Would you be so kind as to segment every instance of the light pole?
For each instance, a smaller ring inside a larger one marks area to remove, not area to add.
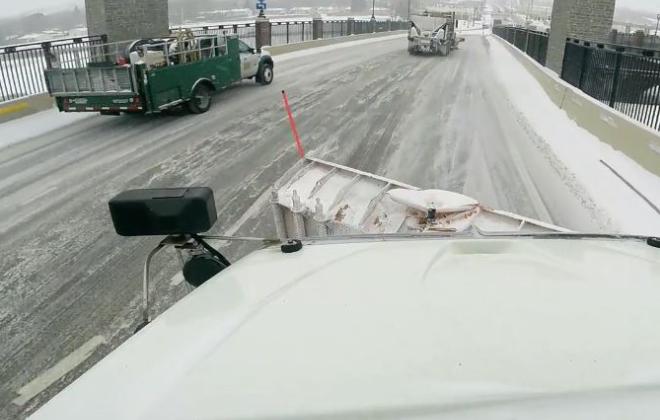
[[[656,41],[658,36],[658,31],[660,27],[660,13],[658,14],[657,15],[657,22],[656,26],[654,39],[653,41],[654,45]]]
[[[375,0],[372,0],[372,13],[371,20],[374,21],[375,19]]]
[[[528,10],[526,21],[526,34],[525,51],[526,55],[528,52],[528,48],[530,32],[530,14],[534,15],[533,14],[533,6],[534,2],[535,1],[531,0],[531,4]]]

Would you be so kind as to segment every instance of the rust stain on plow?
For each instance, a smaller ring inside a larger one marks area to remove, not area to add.
[[[344,219],[346,215],[346,211],[349,207],[348,203],[338,210],[335,216],[335,220],[336,222],[340,222]]]

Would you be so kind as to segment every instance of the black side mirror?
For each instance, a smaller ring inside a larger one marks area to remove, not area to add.
[[[144,267],[143,276],[143,297],[142,320],[136,332],[149,323],[149,271],[152,257],[162,249],[169,246],[175,247],[179,251],[185,280],[196,288],[231,264],[221,253],[214,249],[198,234],[210,230],[217,218],[213,192],[209,187],[179,188],[147,189],[125,191],[112,198],[108,204],[114,227],[117,233],[122,236],[168,235],[148,254]],[[187,253],[188,257],[187,261],[183,261],[183,253]]]
[[[109,207],[112,219],[116,232],[122,236],[195,234],[204,232],[209,230],[217,220],[213,191],[207,187],[147,189],[123,191],[109,201]]]

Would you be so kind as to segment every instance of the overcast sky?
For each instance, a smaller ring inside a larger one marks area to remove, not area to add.
[[[656,11],[660,13],[660,0],[617,0],[617,7],[626,7],[643,10],[647,10]],[[1,1],[5,0],[0,0]]]
[[[83,5],[85,0],[0,0],[0,16],[10,16],[37,11],[48,11],[71,7],[75,4]],[[617,0],[617,7],[626,7],[644,10],[658,11],[660,14],[660,0]]]

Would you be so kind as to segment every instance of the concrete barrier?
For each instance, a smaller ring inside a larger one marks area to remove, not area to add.
[[[359,40],[383,37],[408,33],[404,30],[398,31],[382,32],[365,34],[353,35],[324,39],[313,40],[297,43],[265,47],[273,56],[287,53],[306,49],[325,46],[347,42]]]
[[[553,102],[580,126],[617,150],[623,153],[638,163],[642,167],[660,177],[660,133],[647,127],[627,116],[597,101],[578,89],[559,78],[557,74],[542,66],[524,53],[499,37],[493,37],[503,44],[530,73],[539,83]]]
[[[44,93],[7,102],[0,104],[0,123],[15,119],[49,109],[54,105],[53,99],[46,93]]]

